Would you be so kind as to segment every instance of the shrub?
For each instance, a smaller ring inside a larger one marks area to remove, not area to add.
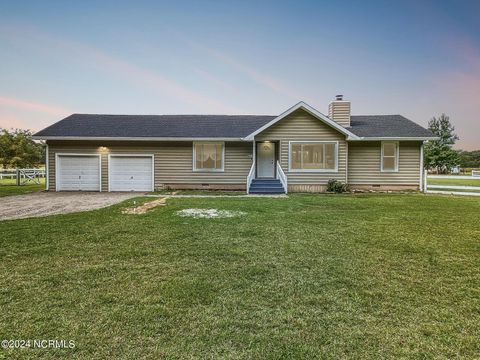
[[[334,179],[330,179],[327,184],[327,192],[338,193],[343,193],[347,191],[348,191],[348,185],[339,181]]]

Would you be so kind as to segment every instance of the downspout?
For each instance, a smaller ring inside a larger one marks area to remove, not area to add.
[[[422,142],[420,149],[420,181],[419,188],[420,192],[427,190],[424,187],[424,142]]]
[[[345,184],[348,185],[348,165],[349,157],[348,159],[349,153],[349,144],[346,140],[346,153],[345,160],[346,158],[345,169]]]
[[[49,147],[48,142],[46,142],[45,167],[45,190],[48,191],[49,189]]]

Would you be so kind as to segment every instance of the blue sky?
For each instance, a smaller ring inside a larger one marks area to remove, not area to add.
[[[94,113],[165,114],[193,113],[224,114],[278,114],[302,99],[325,113],[329,102],[339,92],[351,101],[353,114],[402,114],[423,125],[433,116],[444,112],[450,115],[461,139],[456,147],[467,149],[480,148],[480,2],[476,1],[351,1],[336,2],[332,1],[138,1],[18,2],[0,1],[0,127],[42,128],[73,112]]]

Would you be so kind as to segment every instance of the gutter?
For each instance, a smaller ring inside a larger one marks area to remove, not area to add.
[[[237,142],[244,141],[250,142],[255,140],[249,136],[241,138],[213,138],[191,137],[95,137],[73,136],[37,136],[35,135],[31,137],[36,140],[54,140],[63,141],[68,140],[81,141],[79,140],[88,141],[239,141]],[[385,140],[398,141],[419,141],[438,140],[440,137],[357,137],[347,136],[346,141],[381,141]]]
[[[437,140],[440,138],[438,137],[356,137],[358,138],[347,137],[347,141],[381,141],[385,140],[398,141],[420,141]]]
[[[212,138],[190,137],[125,137],[95,137],[73,136],[38,136],[34,135],[32,138],[36,140],[74,140],[97,141],[243,141],[243,138]]]

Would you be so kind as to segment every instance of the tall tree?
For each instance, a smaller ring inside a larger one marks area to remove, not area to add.
[[[14,141],[12,133],[5,129],[1,129],[0,134],[0,162],[4,170],[9,167],[10,162],[13,157],[14,151]]]
[[[428,169],[435,169],[439,172],[445,173],[458,164],[459,160],[458,152],[457,152],[451,148],[459,138],[454,131],[455,129],[447,115],[441,114],[438,118],[434,117],[429,121],[428,126],[429,130],[440,139],[431,141],[426,144],[424,149],[425,159],[425,167]]]
[[[36,142],[32,139],[32,131],[19,129],[14,130],[0,129],[0,163],[3,168],[22,168],[38,166],[44,162],[44,144]]]

